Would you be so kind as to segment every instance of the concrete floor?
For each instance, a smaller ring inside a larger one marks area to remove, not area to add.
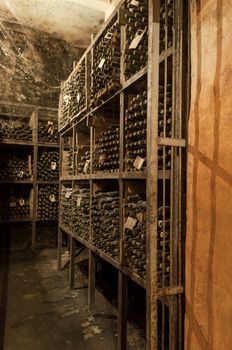
[[[117,312],[107,300],[96,290],[96,317],[90,317],[87,306],[87,284],[86,277],[76,267],[75,286],[72,290],[68,289],[68,268],[58,273],[56,267],[56,250],[42,250],[38,254],[7,252],[0,254],[0,350],[49,350],[53,349],[60,350],[117,350]],[[128,323],[128,350],[145,350],[145,340],[141,336],[139,329]]]
[[[19,253],[11,253],[7,265],[7,253],[4,258],[4,269],[1,274],[1,287],[5,286],[1,290],[1,332],[0,349],[9,350],[49,350],[53,349],[72,350],[92,350],[103,349],[112,350],[116,349],[117,343],[117,325],[116,312],[106,300],[97,291],[97,305],[100,307],[98,317],[95,318],[89,317],[87,306],[87,285],[85,277],[81,273],[77,273],[75,289],[71,290],[67,289],[67,283],[68,279],[67,270],[58,273],[56,269],[56,260],[55,250],[45,250],[35,255],[31,255]]]

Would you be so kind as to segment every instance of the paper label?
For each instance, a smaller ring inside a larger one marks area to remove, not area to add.
[[[129,47],[129,49],[136,49],[139,43],[143,37],[146,31],[146,28],[142,31],[140,28],[137,32]]]
[[[65,198],[68,199],[70,199],[71,195],[71,191],[67,191],[65,194]]]
[[[84,166],[84,170],[83,168],[84,173],[87,173],[89,167],[90,161],[91,160],[86,160],[86,162]]]
[[[76,98],[77,102],[78,103],[79,103],[81,98],[80,93],[78,93]]]
[[[56,170],[57,166],[57,163],[55,162],[51,162],[51,170]]]
[[[104,154],[102,154],[99,158],[98,164],[99,163],[100,164],[104,164],[106,159],[106,155]]]
[[[19,204],[21,207],[25,205],[25,200],[21,198],[20,200],[19,198]]]
[[[49,197],[50,202],[53,202],[51,203],[56,202],[56,199],[54,193],[53,195],[52,193]]]
[[[24,172],[22,171],[20,171],[17,176],[18,176],[21,180],[24,174]]]
[[[137,220],[131,217],[128,217],[125,223],[125,228],[132,230],[133,230],[133,229],[135,226],[137,222]]]
[[[17,203],[16,202],[12,202],[10,203],[9,204],[10,208],[16,207],[17,205]]]
[[[139,2],[136,0],[131,0],[130,4],[133,6],[139,6]]]
[[[102,58],[98,66],[98,68],[102,68],[106,60],[105,58]]]
[[[49,126],[53,125],[53,122],[52,121],[48,121],[47,125],[48,123],[48,127]]]
[[[142,158],[138,156],[137,156],[133,164],[133,165],[136,169],[140,170],[144,162],[144,158]]]
[[[71,100],[71,96],[69,95],[65,95],[64,98],[63,98],[66,105],[67,106],[68,106]]]
[[[143,222],[144,214],[143,212],[140,212],[136,214],[136,217],[139,223],[142,223]]]
[[[80,195],[77,199],[77,207],[80,207],[81,205],[82,198]]]

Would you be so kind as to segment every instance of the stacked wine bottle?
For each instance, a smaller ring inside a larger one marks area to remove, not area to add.
[[[57,122],[52,121],[40,120],[39,119],[38,126],[38,142],[44,143],[42,142],[54,143],[58,143],[58,127]]]
[[[140,195],[136,194],[137,195],[128,196],[127,201],[125,205],[125,222],[124,226],[125,232],[126,261],[126,265],[130,268],[129,269],[141,277],[145,279],[146,275],[146,203]]]
[[[75,68],[70,84],[70,107],[69,114],[71,119],[75,117],[78,113],[86,107],[86,98],[85,73],[86,75],[85,68],[85,61],[83,61],[79,66]]]
[[[58,214],[58,195],[59,191],[58,190],[58,186],[54,185],[46,185],[42,186],[39,186],[38,193],[38,197],[37,218],[40,220],[48,221],[46,220],[57,220]]]
[[[92,73],[91,96],[91,106],[93,107],[98,104],[93,101],[99,99],[98,103],[106,98],[120,87],[120,27],[118,23],[114,21],[110,27],[109,26],[106,30],[95,45],[93,49],[93,62]]]
[[[41,181],[58,181],[59,175],[59,151],[50,150],[48,151],[41,151],[38,158],[37,168],[38,174],[38,179]]]
[[[160,5],[160,53],[161,53],[173,46],[173,34],[174,16],[173,18],[174,10],[174,2],[173,0],[169,0],[165,1],[166,0],[161,0]]]
[[[23,119],[15,119],[1,118],[0,121],[0,140],[3,139],[15,140],[32,141],[32,130],[30,127],[29,122],[27,118]]]
[[[1,187],[0,202],[0,220],[15,219],[30,218],[30,192],[31,190],[24,187],[22,191],[21,187],[20,189],[12,189],[4,188],[4,191]]]
[[[92,221],[93,243],[98,249],[115,258],[117,258],[119,254],[119,195],[118,191],[106,191],[98,190],[94,195],[92,199]]]
[[[16,152],[17,151],[12,152],[8,151],[0,155],[0,180],[5,180],[9,181],[10,180],[15,181],[30,180],[32,177],[32,171],[33,169],[32,162],[33,156],[26,151]]]
[[[126,34],[125,57],[125,74],[126,80],[134,75],[144,67],[146,66],[148,57],[148,0],[125,0],[125,6],[126,14],[125,12],[126,22]]]
[[[60,215],[60,221],[61,225],[65,227],[69,230],[71,231],[72,227],[72,203],[73,205],[72,199],[73,195],[72,188],[70,187],[66,187],[61,190],[60,197],[60,209],[59,207]]]
[[[84,152],[82,156],[80,156],[80,160],[77,165],[77,173],[80,174],[89,174],[90,172],[90,151],[88,150]]]
[[[78,189],[74,190],[73,195],[73,232],[76,237],[79,237],[87,241],[89,240],[89,236],[90,214],[90,190],[86,188],[82,188],[84,189]]]
[[[96,140],[96,144],[93,159],[93,168],[95,172],[112,172],[119,171],[119,126],[111,126],[109,130],[101,133],[99,138]]]
[[[126,161],[125,167],[126,171],[141,171],[145,170],[146,166],[146,146],[147,124],[147,118],[146,120],[147,112],[147,92],[145,91],[133,97],[128,104],[128,108],[125,112],[125,141]]]
[[[159,287],[166,286],[170,285],[169,284],[170,272],[170,207],[166,206],[165,207],[161,206],[160,205],[157,211],[158,219],[157,223],[158,229],[158,241],[157,245],[158,255],[158,264],[157,268],[158,276],[158,281]]]

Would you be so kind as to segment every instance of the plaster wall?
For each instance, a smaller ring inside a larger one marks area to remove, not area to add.
[[[192,71],[191,96],[191,105],[189,125],[188,166],[187,226],[186,255],[186,309],[185,332],[185,350],[207,349],[214,350],[232,350],[232,231],[232,144],[231,140],[232,124],[232,39],[232,10],[232,0],[193,0],[191,4],[191,67]]]

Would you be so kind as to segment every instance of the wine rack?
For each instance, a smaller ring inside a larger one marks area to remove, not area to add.
[[[15,187],[0,187],[0,198],[1,196],[0,205],[0,221],[5,221],[10,220],[8,221],[19,219],[27,219],[32,218],[31,214],[32,210],[32,190],[29,188]]]
[[[37,166],[38,179],[41,181],[58,181],[59,177],[59,152],[54,150],[42,150],[39,152]]]
[[[70,108],[69,113],[70,121],[71,121],[76,118],[79,113],[87,107],[86,90],[86,63],[84,59],[83,61],[78,64],[75,68],[72,76],[70,82],[71,87],[70,88]]]
[[[126,34],[125,53],[124,57],[125,79],[127,80],[138,72],[147,65],[148,57],[148,0],[140,0],[136,1],[126,0],[125,4]]]
[[[118,191],[105,190],[97,190],[92,198],[92,225],[93,243],[99,250],[104,252],[115,258],[118,258],[119,252],[119,195]]]
[[[73,195],[72,191],[72,187],[64,186],[62,186],[60,190],[60,205],[59,209],[60,223],[65,227],[70,230],[72,230],[72,207],[73,203],[72,199]]]
[[[146,159],[147,137],[147,91],[144,91],[132,97],[130,94],[128,97],[128,107],[125,111],[125,167],[126,171],[144,171],[146,168]]]
[[[87,86],[86,92],[87,108],[75,118],[63,120],[60,125],[61,153],[68,152],[61,165],[62,169],[70,165],[70,171],[62,172],[59,186],[69,186],[72,191],[72,210],[64,210],[67,214],[66,223],[73,223],[68,228],[64,221],[60,221],[58,233],[58,268],[62,266],[62,238],[64,233],[70,236],[70,284],[74,281],[74,239],[89,249],[89,310],[94,313],[94,301],[96,256],[99,256],[118,270],[118,286],[119,326],[118,349],[126,349],[126,333],[127,325],[126,310],[127,280],[130,279],[145,290],[147,306],[146,322],[147,330],[147,349],[182,350],[183,344],[181,334],[183,323],[183,271],[185,191],[186,114],[187,88],[185,64],[187,48],[183,39],[187,32],[185,26],[183,13],[184,1],[122,0],[84,54],[81,62],[85,62]],[[67,81],[62,84],[59,115],[62,117],[64,96],[69,95],[70,83],[74,74],[75,68]],[[67,147],[66,138],[70,138],[70,143]]]
[[[92,50],[93,54],[93,60],[91,78],[91,107],[95,107],[99,103],[107,99],[110,95],[117,91],[120,87],[120,26],[116,17],[111,20],[111,21],[97,41],[94,45]]]
[[[33,170],[33,155],[30,151],[26,150],[20,151],[22,152],[16,151],[11,151],[7,150],[7,151],[0,155],[0,180],[4,181],[17,181],[32,180]]]
[[[50,220],[57,220],[58,194],[56,188],[56,203],[50,202],[46,193],[49,188],[40,187],[40,184],[45,182],[48,186],[58,183],[59,175],[59,156],[57,110],[35,106],[21,104],[5,103],[0,105],[0,147],[1,145],[0,166],[1,207],[0,222],[3,224],[10,224],[12,228],[13,223],[26,222],[30,222],[31,234],[30,243],[35,250],[39,232],[37,222],[40,221],[46,221],[48,225]],[[53,195],[54,188],[52,186],[51,191]]]
[[[19,118],[12,116],[1,116],[0,121],[0,140],[4,140],[4,139],[17,141],[18,140],[24,140],[24,142],[32,142],[33,133],[29,118]]]
[[[39,120],[38,123],[38,142],[41,143],[53,143],[57,144],[59,141],[58,128],[58,124],[56,121],[50,120]]]
[[[75,187],[73,191],[73,201],[72,205],[73,209],[73,225],[72,230],[74,237],[79,237],[86,241],[89,241],[89,236],[90,214],[90,190],[88,185],[81,185],[82,188],[78,187]]]
[[[37,215],[37,219],[43,221],[56,221],[58,216],[58,212],[59,192],[58,185],[43,185],[45,186],[40,185],[38,191],[38,200]]]

